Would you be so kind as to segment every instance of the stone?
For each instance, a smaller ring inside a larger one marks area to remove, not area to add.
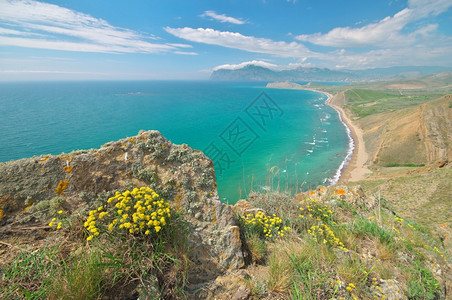
[[[225,271],[242,267],[244,263],[237,220],[230,207],[220,202],[216,187],[215,174],[212,161],[200,151],[191,149],[188,145],[177,145],[168,141],[157,131],[142,131],[136,136],[108,143],[96,150],[76,151],[68,154],[52,155],[44,155],[0,164],[0,207],[2,211],[0,226],[28,217],[48,221],[48,212],[53,206],[71,213],[79,209],[90,209],[106,200],[118,190],[130,189],[134,187],[148,186],[152,188],[176,210],[182,212],[188,226],[190,257],[194,264],[189,275],[189,282],[200,282],[211,280]]]
[[[384,295],[386,300],[406,300],[408,299],[404,294],[399,282],[398,281],[394,279],[390,279],[386,280],[380,279],[379,282],[378,287],[374,289],[374,293],[380,298]]]
[[[239,287],[236,292],[232,298],[232,300],[247,300],[249,297],[251,293],[250,289],[243,285]]]
[[[378,200],[374,197],[366,195],[361,187],[362,186],[354,186],[350,188],[346,186],[336,186],[332,195],[333,199],[337,199],[356,206],[361,206],[366,208],[370,210],[374,208],[378,205]]]

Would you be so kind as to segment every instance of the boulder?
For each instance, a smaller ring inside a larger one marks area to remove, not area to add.
[[[68,154],[52,155],[44,155],[0,164],[0,226],[10,226],[10,223],[39,221],[40,216],[45,221],[49,212],[62,208],[69,212],[93,207],[102,203],[117,191],[143,186],[150,186],[177,211],[181,211],[188,225],[190,257],[194,264],[189,280],[195,282],[211,280],[226,270],[241,268],[244,264],[237,221],[230,207],[220,202],[216,187],[215,174],[212,161],[200,151],[191,149],[188,145],[177,145],[167,141],[158,131],[142,131],[136,136],[105,144],[99,149],[73,152]]]

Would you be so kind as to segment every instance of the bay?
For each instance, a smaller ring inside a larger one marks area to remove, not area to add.
[[[0,83],[0,162],[45,154],[57,154],[78,149],[97,148],[110,141],[136,135],[141,130],[158,130],[168,139],[177,144],[187,143],[192,148],[202,150],[214,160],[220,197],[225,202],[234,203],[240,198],[245,198],[250,191],[265,191],[271,189],[294,192],[328,184],[334,176],[347,154],[348,148],[348,135],[335,109],[325,105],[326,95],[314,91],[266,89],[263,82],[161,81],[108,81],[102,82],[28,82]]]

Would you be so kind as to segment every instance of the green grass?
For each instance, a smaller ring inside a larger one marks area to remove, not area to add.
[[[423,267],[419,262],[415,262],[414,267],[409,269],[412,273],[411,278],[408,284],[408,299],[438,299],[441,289],[437,280],[433,276],[431,271]]]
[[[303,252],[292,251],[287,253],[292,270],[291,292],[292,291],[291,299],[316,299],[315,295],[326,288],[329,289],[330,278],[334,276],[334,271],[326,269],[325,262],[322,262],[318,254],[315,254],[316,249],[316,245],[307,245]],[[333,290],[329,292],[333,295],[337,291]]]
[[[35,299],[40,299],[45,297],[51,289],[51,285],[60,266],[61,261],[58,257],[58,246],[52,247],[44,247],[35,252],[30,252],[21,250],[8,267],[1,271],[3,275],[2,283],[0,283],[0,295],[2,299],[16,299],[20,298]]]
[[[346,107],[350,109],[357,117],[362,118],[373,114],[389,112],[400,110],[409,107],[418,105],[429,101],[436,98],[433,95],[425,93],[415,94],[408,94],[394,93],[394,91],[382,91],[366,89],[350,89],[345,92],[346,100]]]
[[[96,299],[101,293],[103,284],[108,285],[104,282],[105,278],[106,267],[102,262],[102,257],[100,253],[94,250],[95,251],[87,251],[79,255],[75,255],[67,260],[62,260],[63,267],[59,268],[52,284],[52,288],[49,292],[49,298],[54,299]]]
[[[428,231],[435,231],[439,225],[450,223],[452,212],[449,208],[450,206],[450,191],[452,188],[452,169],[442,168],[427,172],[409,174],[389,180],[369,180],[352,183],[361,186],[369,194],[381,195],[394,211],[403,213],[403,217],[414,221]]]
[[[399,105],[400,99],[404,98],[403,96],[380,91],[357,89],[350,89],[345,94],[347,100],[347,104],[354,114],[361,118],[373,114],[387,111],[391,111],[392,107],[396,105]]]
[[[425,165],[426,164],[421,164],[405,163],[402,164],[398,163],[387,163],[383,166],[388,167],[424,167]]]
[[[351,231],[355,234],[360,237],[371,236],[379,238],[381,243],[385,243],[389,245],[394,243],[394,232],[379,226],[376,222],[370,221],[362,218],[358,218],[351,226]]]

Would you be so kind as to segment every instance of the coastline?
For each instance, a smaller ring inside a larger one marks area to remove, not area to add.
[[[372,173],[367,167],[367,161],[369,156],[365,149],[365,145],[362,130],[351,121],[341,106],[333,101],[337,101],[340,96],[344,97],[342,92],[333,96],[329,93],[316,90],[312,90],[326,94],[328,97],[326,104],[332,107],[338,112],[342,122],[346,125],[351,134],[351,138],[353,142],[353,151],[348,161],[344,160],[345,164],[342,169],[338,182],[340,183],[356,181],[362,180]]]
[[[294,83],[284,82],[279,85],[276,83],[271,83],[266,86],[270,88],[295,89],[299,89],[312,91],[324,94],[328,97],[325,103],[337,111],[340,119],[347,131],[350,140],[349,145],[349,149],[345,158],[333,177],[331,179],[331,185],[339,183],[343,183],[362,180],[372,173],[367,167],[367,161],[369,156],[365,149],[365,147],[362,130],[352,122],[340,105],[336,104],[340,97],[344,97],[343,93],[333,95],[327,92],[314,89]]]

